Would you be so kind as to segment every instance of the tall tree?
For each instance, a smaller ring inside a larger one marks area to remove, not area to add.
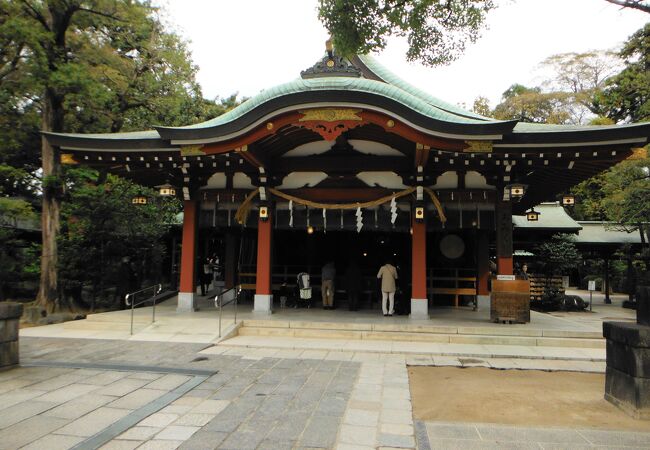
[[[633,34],[623,46],[620,55],[625,61],[625,67],[621,72],[607,80],[605,87],[595,95],[594,102],[604,115],[617,122],[634,122],[650,120],[650,22]]]
[[[544,93],[540,87],[531,88],[518,84],[514,84],[502,94],[502,102],[496,106],[492,114],[495,118],[503,120],[516,119],[526,122],[537,123],[563,124],[571,122],[571,114],[565,109],[571,95],[561,92],[556,92]]]
[[[551,72],[543,84],[547,90],[554,92],[563,92],[571,94],[571,107],[576,123],[584,123],[589,113],[596,115],[602,115],[602,109],[594,101],[594,96],[604,87],[607,80],[622,69],[622,61],[616,52],[609,50],[596,50],[583,53],[577,53],[573,52],[553,55],[549,57],[541,63],[542,68]]]
[[[4,107],[12,113],[0,118],[0,128],[8,128],[13,122],[2,123],[6,116],[30,129],[25,120],[40,116],[40,128],[44,131],[62,132],[75,131],[116,131],[122,129],[147,128],[156,123],[187,124],[223,109],[203,100],[194,78],[195,69],[184,43],[175,35],[165,31],[148,0],[0,0],[0,96],[10,100]],[[40,158],[42,166],[42,217],[43,249],[41,261],[41,281],[37,301],[51,309],[58,295],[57,252],[57,235],[60,229],[60,213],[64,184],[58,151],[41,138]],[[36,128],[21,136],[15,135],[11,142],[20,142],[13,154],[20,153],[31,138],[38,136]],[[35,152],[28,148],[31,162],[35,160]]]
[[[385,48],[389,36],[406,37],[409,45],[406,57],[410,61],[419,61],[426,65],[431,66],[449,63],[462,54],[467,43],[476,41],[485,24],[487,13],[496,7],[494,0],[319,0],[319,17],[332,36],[335,47],[342,54],[348,56],[358,53],[364,53]]]

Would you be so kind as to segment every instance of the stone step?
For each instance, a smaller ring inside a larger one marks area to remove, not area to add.
[[[481,326],[477,327],[410,324],[403,324],[344,322],[307,321],[264,320],[244,319],[244,326],[258,328],[335,330],[352,331],[397,332],[437,334],[478,335],[503,336],[562,338],[595,339],[603,339],[601,331],[563,330],[554,330],[530,328],[525,325]]]
[[[569,338],[515,336],[480,334],[451,334],[416,332],[384,331],[368,331],[320,328],[289,328],[250,326],[244,321],[244,326],[239,329],[239,336],[257,336],[305,338],[341,339],[350,340],[379,340],[436,343],[447,344],[505,345],[592,348],[605,349],[605,341],[601,339]]]
[[[269,349],[299,351],[311,351],[323,353],[331,352],[344,354],[357,353],[370,353],[412,355],[420,355],[439,356],[449,356],[465,358],[499,358],[537,360],[591,361],[603,363],[606,355],[604,349],[590,348],[577,348],[542,346],[502,345],[446,344],[427,342],[409,342],[385,340],[349,340],[345,341],[322,338],[302,338],[298,339],[289,337],[267,336],[261,337],[240,335],[219,343],[218,348]]]
[[[99,322],[84,320],[74,321],[66,322],[62,324],[65,329],[76,330],[85,330],[108,331],[130,331],[131,326],[130,321],[118,322],[109,322],[97,321]],[[137,332],[151,325],[151,320],[145,322],[140,322],[134,321],[133,329]]]

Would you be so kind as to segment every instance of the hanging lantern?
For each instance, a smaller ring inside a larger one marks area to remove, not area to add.
[[[159,189],[159,195],[162,197],[172,197],[176,195],[176,191],[174,186],[168,183],[164,184],[156,187]]]
[[[314,233],[314,229],[310,224],[307,228],[307,233],[311,235],[312,234]]]
[[[259,216],[260,220],[265,221],[267,221],[269,217],[269,213],[268,208],[267,206],[260,206],[259,209]]]
[[[415,220],[419,222],[420,222],[424,220],[424,208],[425,207],[419,206],[415,208]]]
[[[511,199],[521,199],[524,195],[526,190],[526,186],[522,184],[516,183],[509,185],[509,187],[510,195]]]
[[[530,208],[532,209],[526,213],[526,215],[527,221],[531,221],[531,222],[540,220],[539,219],[540,213],[534,210],[534,208]]]
[[[146,196],[142,195],[138,195],[133,197],[132,196],[131,203],[134,205],[145,205],[148,203],[148,199]]]
[[[562,205],[565,206],[574,206],[575,204],[575,196],[571,194],[567,194],[562,197]]]

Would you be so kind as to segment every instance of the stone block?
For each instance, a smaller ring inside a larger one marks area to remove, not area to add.
[[[603,334],[606,339],[629,346],[640,348],[650,348],[650,326],[626,322],[603,322]]]
[[[614,368],[608,365],[606,371],[605,394],[605,399],[617,406],[631,416],[637,419],[650,419],[650,378],[645,378],[635,377]]]
[[[23,305],[18,303],[6,302],[0,302],[0,320],[19,319],[22,315],[23,309]]]
[[[5,320],[0,320],[0,342],[9,342],[18,340],[19,319],[9,319]]]
[[[0,342],[0,370],[4,370],[14,366],[19,363],[19,348],[18,341],[11,342]]]
[[[607,342],[606,361],[608,367],[612,367],[622,372],[635,377],[650,378],[650,348],[636,347],[609,340]]]
[[[617,406],[630,415],[638,419],[650,419],[650,327],[640,324],[617,322],[603,322],[603,333],[607,340],[607,363],[606,374],[605,399]]]

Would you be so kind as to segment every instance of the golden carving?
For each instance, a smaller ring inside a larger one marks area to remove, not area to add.
[[[71,165],[78,164],[73,154],[66,153],[62,153],[61,155],[60,153],[60,160],[61,164],[66,164]]]
[[[243,145],[243,146],[235,148],[235,152],[239,153],[242,152],[246,152],[248,151],[248,147],[247,145]]]
[[[189,145],[185,146],[181,146],[181,156],[201,156],[207,154],[202,150],[203,146],[204,145]]]
[[[330,67],[334,67],[335,64],[333,60],[331,60],[331,59],[327,61],[326,66],[332,68]]]
[[[490,141],[464,141],[469,146],[462,151],[469,153],[492,153],[493,149],[493,143]]]
[[[389,128],[393,128],[395,126],[395,122],[393,120],[389,120],[386,122],[386,126]]]
[[[358,115],[362,110],[358,109],[333,109],[330,108],[326,109],[316,109],[302,110],[298,111],[304,116],[298,120],[301,122],[312,121],[328,122],[343,121],[360,121],[364,120]]]
[[[274,126],[273,122],[268,122],[266,125],[267,130],[271,130],[275,127]]]

